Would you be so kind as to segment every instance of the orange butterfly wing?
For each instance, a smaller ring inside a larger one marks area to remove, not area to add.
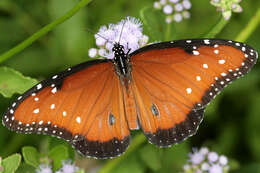
[[[172,42],[168,42],[155,44],[142,48],[131,54],[132,70],[132,84],[139,111],[138,117],[142,128],[148,139],[152,143],[163,147],[178,143],[195,133],[203,117],[203,113],[206,105],[229,83],[239,77],[247,73],[256,62],[257,54],[252,48],[242,43],[228,41],[222,40],[206,39],[204,40],[183,40]]]
[[[117,156],[125,151],[129,143],[129,137],[130,133],[125,116],[124,105],[121,85],[117,75],[114,72],[112,63],[102,60],[90,61],[71,68],[66,71],[54,76],[50,79],[43,81],[18,98],[12,105],[4,115],[3,121],[4,125],[13,130],[23,133],[33,133],[46,134],[65,139],[75,147],[78,151],[84,155],[99,158],[108,158]]]

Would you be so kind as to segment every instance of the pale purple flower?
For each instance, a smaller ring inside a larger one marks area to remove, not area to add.
[[[192,152],[194,153],[189,153],[190,161],[193,165],[196,165],[201,163],[204,159],[204,155],[203,155],[200,153],[196,151]]]
[[[170,23],[174,21],[176,22],[180,22],[184,19],[186,19],[190,18],[190,14],[188,11],[191,7],[192,5],[190,1],[191,0],[158,0],[154,2],[154,8],[157,9],[162,10],[165,15],[166,15],[165,19],[166,23]]]
[[[50,165],[44,164],[40,164],[38,168],[36,169],[36,173],[52,173],[52,169]]]
[[[181,22],[182,20],[182,15],[180,13],[176,13],[175,15],[174,13],[173,20],[177,22]]]
[[[89,49],[88,53],[89,51],[88,55],[89,53],[89,57],[93,58],[96,57],[98,52],[96,48],[92,48],[90,49]]]
[[[209,152],[208,155],[208,160],[211,162],[216,162],[218,159],[218,154],[215,152]]]
[[[217,164],[213,164],[209,169],[209,171],[207,172],[212,173],[223,173],[223,169],[222,166],[221,166]]]
[[[219,163],[222,165],[227,165],[228,161],[226,156],[221,155],[219,158]]]
[[[209,170],[210,166],[208,163],[204,162],[203,164],[202,162],[201,168],[204,172],[205,171]]]
[[[112,50],[113,47],[116,42],[118,42],[123,46],[126,54],[130,49],[130,53],[139,48],[147,44],[148,40],[148,36],[144,35],[142,32],[142,23],[137,19],[133,17],[128,17],[115,24],[111,24],[107,27],[108,26],[102,26],[99,30],[97,34],[95,34],[97,49],[93,48],[92,47],[89,51],[89,57],[96,58],[99,56],[104,57],[109,59],[113,59],[114,58],[114,54]]]
[[[204,147],[200,148],[202,149],[193,149],[193,152],[188,154],[189,158],[187,163],[183,166],[184,173],[227,173],[229,169],[227,157],[223,155],[219,156],[218,155],[216,152],[210,152],[208,148]]]
[[[209,153],[209,152],[208,148],[204,147],[203,147],[198,151],[203,155],[205,155]]]
[[[75,173],[79,170],[79,166],[78,168],[75,164],[73,164],[71,160],[65,160],[67,161],[63,161],[62,164],[62,168],[59,168],[61,169],[55,172],[57,173]]]
[[[163,12],[166,14],[171,14],[173,11],[173,7],[170,5],[165,5],[163,9]]]

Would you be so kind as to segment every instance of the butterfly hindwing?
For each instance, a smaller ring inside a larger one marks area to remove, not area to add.
[[[202,119],[205,107],[227,84],[247,73],[256,62],[257,56],[257,52],[246,44],[232,41],[213,39],[195,39],[191,40],[184,40],[152,44],[138,50],[130,54],[132,65],[132,73],[135,95],[139,108],[139,118],[140,124],[149,141],[159,146],[168,146],[179,142],[195,133]]]
[[[130,133],[126,122],[120,82],[113,69],[112,63],[101,60],[89,62],[68,69],[61,73],[41,82],[21,96],[15,101],[4,115],[3,124],[10,129],[22,133],[35,133],[52,135],[64,139],[73,145],[82,155],[98,158],[108,158],[117,156],[125,151],[129,143],[129,137]]]

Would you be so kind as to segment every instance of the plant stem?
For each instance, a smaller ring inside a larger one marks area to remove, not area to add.
[[[122,155],[121,156],[107,162],[103,166],[99,171],[98,173],[110,173],[115,166],[119,164],[119,162],[120,162],[124,159],[135,150],[142,144],[144,143],[146,139],[144,135],[143,134],[139,134],[135,136],[131,143],[131,145],[128,149],[126,153]]]
[[[32,35],[28,38],[16,46],[4,53],[0,56],[0,63],[4,61],[14,55],[20,52],[42,36],[49,32],[50,31],[55,27],[70,18],[83,7],[88,4],[91,0],[82,0],[78,3],[70,10],[64,15],[58,18],[49,24],[45,26],[37,32]]]
[[[171,25],[169,22],[167,25],[166,23],[166,27],[165,40],[163,41],[169,41],[170,40],[171,30]]]
[[[240,42],[244,42],[254,31],[256,29],[260,22],[260,8],[259,8],[256,13],[251,19],[244,29],[239,33],[235,40]]]
[[[221,32],[221,31],[225,26],[228,22],[230,20],[225,20],[221,15],[220,18],[216,24],[206,33],[208,34],[204,34],[204,37],[207,38],[214,38],[217,34]]]

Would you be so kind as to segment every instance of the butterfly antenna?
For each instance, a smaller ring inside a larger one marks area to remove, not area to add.
[[[122,28],[120,34],[118,43],[120,43],[122,34],[124,27],[124,26],[126,22],[126,20],[124,20],[124,22],[122,26]]]
[[[95,35],[97,35],[102,38],[108,42],[112,44],[114,44],[114,43],[103,36],[97,33],[96,33],[90,29],[87,28],[85,29]]]

